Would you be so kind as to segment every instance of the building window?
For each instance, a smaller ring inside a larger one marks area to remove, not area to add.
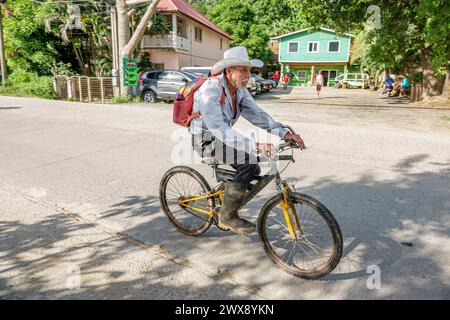
[[[328,52],[339,52],[340,50],[340,41],[329,41],[328,44]]]
[[[195,40],[199,42],[202,42],[202,29],[200,28],[195,27]]]
[[[299,51],[299,42],[289,42],[288,45],[288,53],[298,53]]]
[[[312,42],[308,42],[308,53],[315,53],[319,52],[319,42],[317,41],[310,41]]]
[[[223,48],[223,40],[224,39],[220,38],[220,50],[224,49]]]
[[[307,77],[307,71],[305,70],[300,70],[299,72],[298,70],[297,76],[299,79],[303,79]]]

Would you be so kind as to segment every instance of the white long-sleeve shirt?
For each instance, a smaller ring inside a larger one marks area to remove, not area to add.
[[[236,94],[236,114],[233,118],[232,98],[223,74],[218,80],[214,79],[207,80],[194,94],[194,108],[193,112],[200,112],[200,118],[193,119],[189,128],[190,134],[202,134],[206,137],[213,136],[227,145],[242,151],[254,153],[256,147],[253,141],[232,129],[233,126],[241,115],[251,123],[263,129],[272,134],[278,135],[281,139],[288,132],[280,122],[276,122],[271,116],[258,106],[253,98],[250,94],[247,89],[237,89]],[[224,105],[219,104],[223,89],[226,96]]]

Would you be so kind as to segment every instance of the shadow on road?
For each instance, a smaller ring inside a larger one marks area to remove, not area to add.
[[[0,110],[11,110],[16,109],[20,109],[23,107],[0,107]]]
[[[417,164],[427,160],[427,154],[420,154],[398,162],[399,178],[388,181],[381,181],[369,173],[352,183],[340,183],[333,176],[315,182],[313,188],[303,189],[297,187],[298,191],[315,196],[333,212],[342,229],[345,247],[341,263],[333,273],[319,280],[308,281],[287,275],[270,262],[260,246],[256,234],[249,239],[223,232],[213,227],[200,237],[190,237],[177,232],[162,213],[157,196],[130,196],[114,204],[110,209],[100,214],[100,220],[111,218],[122,219],[124,227],[136,217],[148,218],[145,222],[127,228],[122,232],[139,241],[153,245],[163,245],[166,249],[205,268],[205,261],[212,261],[208,267],[244,273],[246,281],[260,288],[269,287],[275,283],[281,292],[272,292],[276,297],[302,299],[302,293],[321,287],[324,291],[316,298],[327,298],[326,292],[344,299],[361,298],[360,290],[366,290],[367,266],[376,265],[381,269],[383,283],[390,287],[386,293],[373,291],[362,297],[405,298],[449,298],[450,291],[441,282],[449,276],[448,266],[439,259],[447,249],[431,245],[430,237],[447,241],[450,236],[448,187],[450,183],[450,162],[443,165],[442,171],[417,174],[409,171]],[[112,261],[121,259],[130,249],[130,244],[112,237],[97,242],[77,243],[70,247],[59,245],[76,232],[93,226],[77,222],[72,217],[56,214],[34,224],[25,224],[19,221],[0,221],[0,254],[1,258],[0,279],[0,295],[4,298],[42,298],[63,295],[65,299],[84,299],[104,297],[110,299],[154,299],[164,297],[171,299],[195,298],[211,288],[192,288],[186,284],[175,284],[165,287],[159,283],[157,279],[174,277],[175,270],[163,264],[145,271],[143,278],[126,281],[122,280],[123,273],[104,268]],[[53,267],[70,254],[76,256],[87,248],[91,248],[91,254],[82,260],[81,271],[84,276],[97,274],[110,279],[107,284],[83,283],[82,287],[75,291],[47,289],[47,278],[40,276],[42,270]],[[256,220],[260,209],[268,197],[262,196],[251,202],[244,214]],[[20,270],[20,280],[28,285],[26,290],[9,285],[9,275],[13,270]],[[357,281],[351,290],[330,290],[341,282],[352,279]],[[232,297],[235,286],[221,282],[220,287],[223,298]],[[435,287],[424,286],[423,281],[431,281]],[[48,237],[49,229],[54,237]],[[406,247],[402,242],[412,243]],[[223,277],[219,271],[217,279]],[[28,257],[32,252],[35,258]]]

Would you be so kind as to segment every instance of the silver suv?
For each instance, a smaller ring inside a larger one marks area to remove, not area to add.
[[[185,71],[196,74],[201,75],[205,75],[203,76],[210,77],[211,75],[212,67],[184,67],[180,69],[182,70],[180,71]]]
[[[199,77],[192,73],[186,71],[170,70],[155,70],[143,72],[140,76],[139,85],[141,98],[144,102],[151,103],[155,102],[159,99],[167,101],[174,101],[175,99],[176,93],[180,87],[184,86],[189,81],[195,80]]]

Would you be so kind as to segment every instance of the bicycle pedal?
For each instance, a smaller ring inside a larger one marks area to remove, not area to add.
[[[218,220],[216,224],[217,228],[218,228],[223,231],[230,231],[230,229],[226,227],[219,225]]]
[[[221,211],[221,207],[220,206],[216,206],[218,207],[215,207],[212,211],[213,216],[216,218],[217,221],[218,215],[219,215]]]
[[[217,228],[223,231],[230,231],[230,229],[219,225],[218,216],[219,213],[220,213],[220,209],[219,207],[219,212],[217,213],[214,215],[213,220],[214,226],[215,224]]]

